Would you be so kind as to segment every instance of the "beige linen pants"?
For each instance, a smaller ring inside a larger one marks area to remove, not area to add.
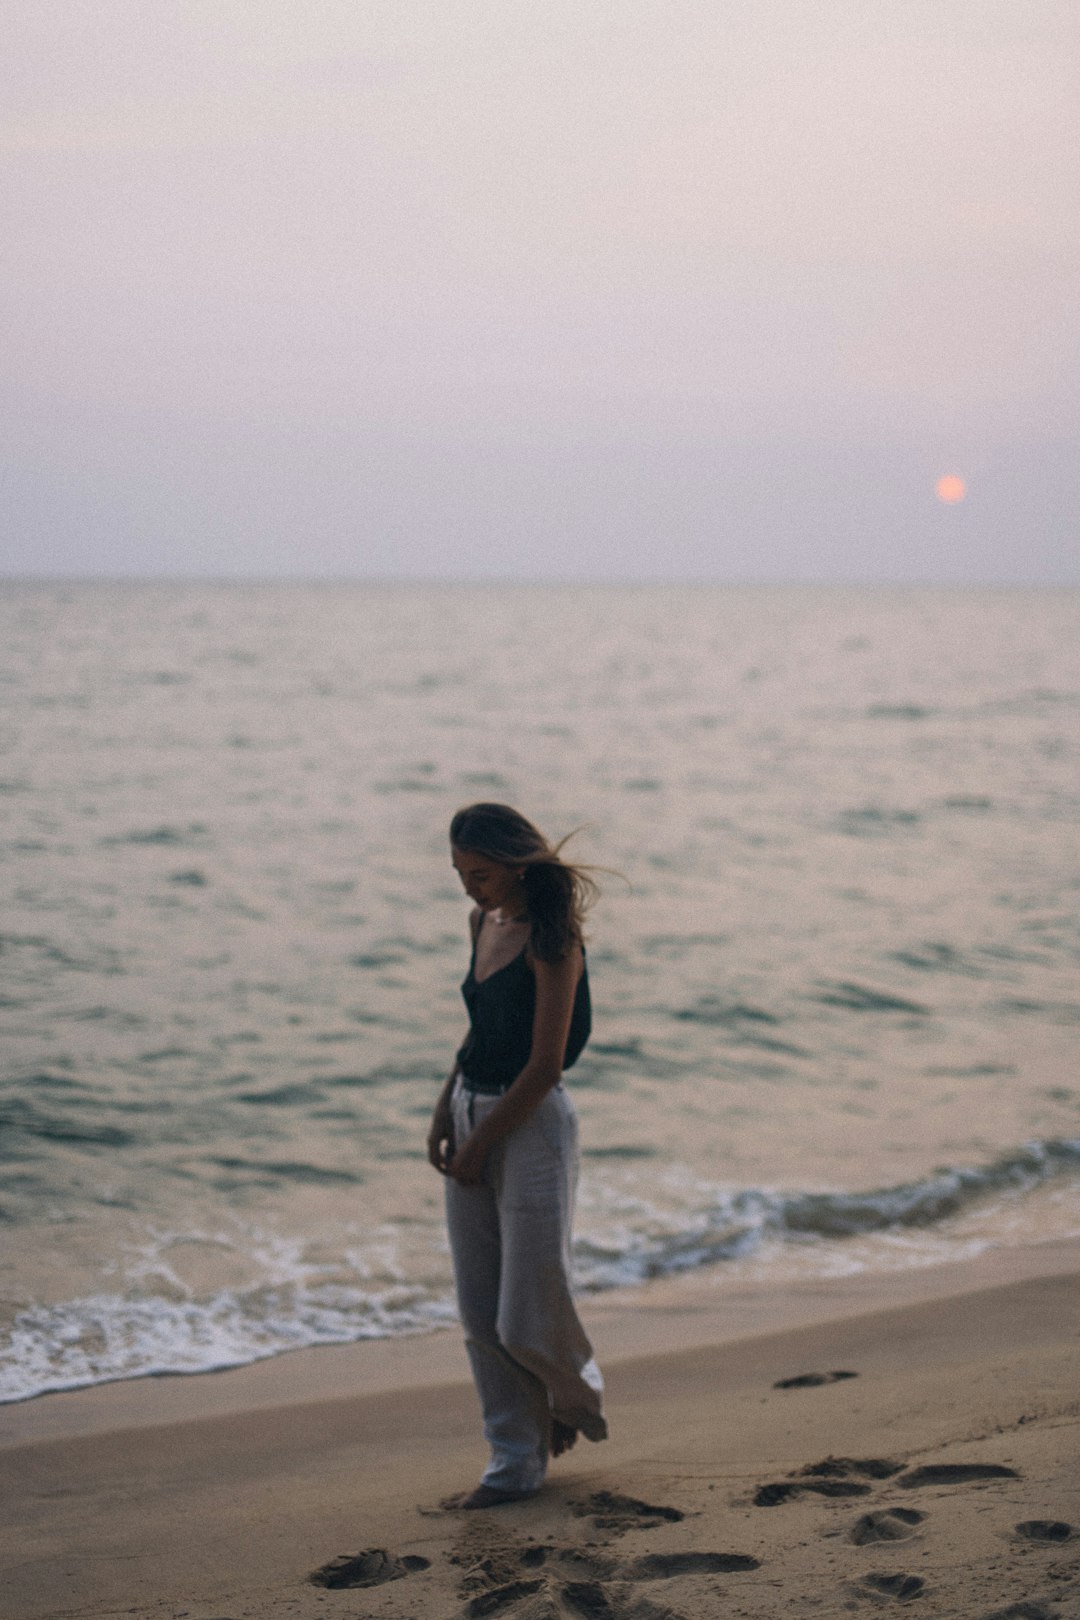
[[[578,1168],[577,1121],[573,1106],[561,1083],[546,1095],[534,1114],[492,1150],[481,1185],[465,1186],[446,1180],[446,1209],[460,1315],[492,1457],[481,1482],[499,1489],[534,1491],[544,1482],[553,1416],[597,1441],[608,1433],[602,1413],[603,1381],[572,1300],[570,1282],[570,1237]],[[468,1093],[458,1079],[451,1098],[455,1142],[462,1143],[499,1098]]]

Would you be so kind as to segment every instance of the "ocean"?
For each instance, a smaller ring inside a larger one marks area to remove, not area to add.
[[[724,1286],[786,1287],[798,1277],[935,1264],[996,1247],[1080,1234],[1080,866],[1080,591],[1018,588],[6,582],[0,585],[0,821],[4,902],[0,926],[0,1401],[149,1374],[206,1372],[311,1345],[427,1331],[454,1318],[439,1176],[425,1163],[426,1120],[463,1032],[468,905],[450,865],[446,829],[453,810],[478,798],[509,801],[605,873],[588,934],[595,1037],[568,1079],[583,1125],[575,1267],[585,1293],[691,1271]]]

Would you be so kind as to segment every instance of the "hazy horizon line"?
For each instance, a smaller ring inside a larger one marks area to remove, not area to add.
[[[358,574],[244,573],[6,573],[0,572],[0,585],[272,585],[449,588],[597,589],[610,588],[722,588],[745,589],[803,588],[991,590],[1080,590],[1080,580],[1012,579],[991,577],[965,580],[953,578],[823,577],[796,576],[776,578],[754,576],[720,577],[706,575],[626,577],[594,576],[587,577],[488,575],[471,576]]]

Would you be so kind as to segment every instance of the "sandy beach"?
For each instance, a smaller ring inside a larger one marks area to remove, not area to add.
[[[910,1604],[922,1616],[1066,1620],[1080,1613],[1080,1244],[1058,1243],[992,1252],[966,1265],[802,1283],[782,1295],[674,1282],[587,1302],[585,1315],[607,1370],[612,1439],[559,1460],[539,1498],[481,1514],[444,1511],[439,1500],[476,1480],[483,1456],[474,1399],[457,1333],[312,1351],[202,1378],[151,1379],[41,1398],[0,1412],[3,1511],[0,1613],[21,1620],[122,1614],[183,1620],[436,1619],[459,1615],[629,1617],[644,1620],[887,1613]]]

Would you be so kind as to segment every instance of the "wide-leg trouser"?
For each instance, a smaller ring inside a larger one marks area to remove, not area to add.
[[[577,1118],[561,1083],[546,1096],[533,1114],[490,1153],[483,1183],[465,1187],[448,1178],[446,1188],[447,1221],[461,1318],[492,1457],[481,1482],[500,1489],[533,1491],[542,1484],[547,1468],[552,1417],[599,1441],[608,1433],[602,1413],[603,1381],[572,1300],[570,1282],[570,1238],[578,1169]],[[451,1098],[455,1140],[460,1144],[499,1099],[467,1092],[458,1080]]]

